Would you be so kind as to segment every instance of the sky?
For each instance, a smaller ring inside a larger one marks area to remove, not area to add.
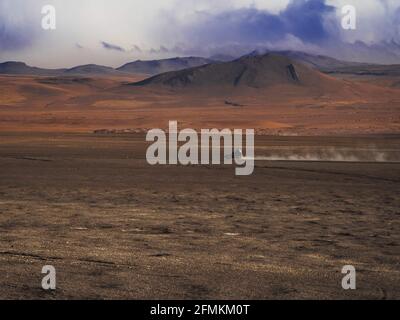
[[[219,54],[238,56],[257,49],[296,50],[324,54],[347,60],[359,60],[384,63],[400,63],[400,0],[174,0],[26,0],[0,0],[0,61],[22,61],[32,65],[51,68],[60,67],[70,67],[83,64],[94,63],[116,67],[138,59],[155,59],[190,55],[207,57]],[[352,5],[356,8],[357,22],[355,30],[344,30],[341,25],[342,9],[344,5]],[[43,16],[41,10],[44,5],[53,5],[56,10],[56,30],[44,30],[41,26]]]

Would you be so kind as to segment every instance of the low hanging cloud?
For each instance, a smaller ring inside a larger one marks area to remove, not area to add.
[[[141,53],[143,52],[141,48],[139,48],[141,47],[137,45],[133,45],[132,51],[135,51]]]
[[[149,52],[152,54],[165,54],[169,53],[169,49],[164,46],[160,46],[160,48],[159,49],[151,48]]]
[[[104,48],[108,50],[112,50],[121,52],[125,52],[126,50],[123,48],[117,45],[112,44],[107,42],[101,41],[101,43],[103,47]]]

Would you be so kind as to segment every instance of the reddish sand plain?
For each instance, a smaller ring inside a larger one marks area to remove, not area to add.
[[[329,85],[310,87],[287,85],[279,85],[261,89],[248,88],[235,90],[224,88],[185,90],[160,87],[135,87],[127,84],[143,79],[142,75],[124,78],[118,77],[92,78],[9,76],[0,76],[0,131],[71,132],[90,132],[101,129],[112,130],[162,128],[166,128],[169,120],[178,120],[180,126],[198,128],[223,127],[255,128],[259,134],[308,135],[394,133],[400,132],[400,87],[382,85],[391,83],[379,79],[372,81],[347,80],[330,78]]]

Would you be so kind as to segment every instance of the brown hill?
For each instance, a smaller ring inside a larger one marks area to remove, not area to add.
[[[46,69],[42,68],[32,67],[22,62],[11,61],[7,61],[9,62],[0,63],[0,74],[17,75],[24,75],[49,76],[61,74],[67,70],[65,69]]]
[[[160,85],[177,88],[218,87],[238,87],[265,88],[277,85],[314,86],[319,86],[326,82],[335,81],[319,72],[300,63],[296,62],[285,56],[276,54],[269,53],[261,56],[246,56],[230,62],[215,63],[193,68],[161,74],[136,83],[130,84],[136,86]]]
[[[142,61],[140,60],[125,64],[116,70],[123,72],[141,74],[154,75],[167,72],[181,70],[193,67],[201,66],[215,61],[209,59],[198,57],[177,57],[175,58],[156,60]]]

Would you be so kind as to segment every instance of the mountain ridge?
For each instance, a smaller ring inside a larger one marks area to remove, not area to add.
[[[137,60],[133,62],[128,63],[116,69],[116,70],[129,73],[139,73],[151,75],[154,75],[171,71],[176,71],[189,68],[203,65],[215,62],[215,60],[199,57],[177,57],[173,58],[156,60]]]
[[[326,74],[344,74],[365,75],[369,74],[378,75],[384,75],[399,74],[400,65],[383,65],[344,61],[333,58],[328,56],[312,54],[300,51],[293,51],[289,50],[281,51],[259,51],[255,50],[243,56],[235,58],[232,57],[214,56],[214,59],[198,57],[178,57],[166,59],[154,60],[138,60],[124,64],[120,67],[116,68],[94,64],[81,65],[70,68],[49,69],[30,66],[23,62],[13,61],[7,61],[0,64],[0,74],[15,75],[58,76],[88,76],[92,75],[97,76],[125,76],[135,74],[141,74],[150,76],[154,76],[168,72],[180,71],[211,64],[230,62],[235,61],[244,57],[255,56],[261,56],[267,53],[281,55]],[[392,69],[397,70],[394,73]]]
[[[154,76],[129,85],[136,86],[159,85],[175,88],[196,87],[219,87],[223,86],[230,87],[244,87],[263,88],[279,84],[302,85],[309,85],[323,81],[325,76],[317,71],[288,58],[282,55],[268,53],[264,55],[247,55],[233,61],[212,63],[207,65],[176,71],[169,72]]]

